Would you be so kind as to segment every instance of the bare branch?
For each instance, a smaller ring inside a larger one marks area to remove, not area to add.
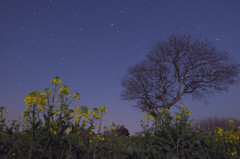
[[[219,51],[209,42],[206,40],[195,39],[189,36],[183,35],[174,35],[169,37],[168,41],[160,42],[153,46],[153,48],[147,55],[145,60],[129,68],[128,72],[121,82],[124,89],[121,97],[125,100],[132,100],[136,101],[138,107],[143,111],[147,111],[156,116],[160,111],[161,108],[170,108],[177,103],[181,99],[183,95],[190,95],[194,98],[201,98],[214,92],[219,92],[227,90],[228,86],[234,84],[239,79],[240,65],[238,64],[233,64],[229,58],[227,53]]]

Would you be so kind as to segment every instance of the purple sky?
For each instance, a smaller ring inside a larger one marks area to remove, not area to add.
[[[80,104],[92,108],[98,106],[105,105],[108,110],[107,121],[125,125],[133,133],[142,130],[139,121],[144,118],[144,114],[131,106],[135,103],[120,100],[120,94],[122,90],[120,82],[128,67],[137,63],[143,59],[146,54],[156,42],[167,39],[170,35],[183,33],[209,40],[220,50],[228,51],[230,55],[236,62],[240,62],[240,0],[234,0],[163,0],[41,0],[0,0],[0,106],[4,106],[9,110],[8,119],[16,119],[26,107],[23,101],[28,93],[34,90],[40,91],[45,88],[50,86],[50,79],[57,75],[63,80],[63,84],[69,85],[71,91],[78,91],[81,97]],[[240,107],[240,84],[236,84],[225,93],[209,97],[207,105],[203,100],[193,101],[189,98],[183,99],[182,103],[186,104],[192,112],[191,117],[197,119],[216,115],[220,117],[235,117],[239,119]]]

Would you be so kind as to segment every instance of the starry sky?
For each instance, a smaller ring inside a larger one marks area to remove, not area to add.
[[[129,0],[0,0],[0,105],[5,107],[9,110],[8,119],[12,120],[18,118],[26,107],[23,102],[27,94],[35,89],[39,91],[50,86],[50,80],[55,76],[60,76],[64,84],[69,86],[71,92],[76,91],[80,93],[80,105],[86,105],[90,108],[104,105],[108,108],[107,122],[113,121],[117,124],[125,125],[132,133],[142,130],[139,121],[143,119],[145,114],[133,107],[134,102],[122,101],[120,95],[122,91],[121,80],[129,67],[141,61],[156,42],[166,40],[171,34],[187,34],[211,41],[219,50],[227,51],[234,61],[240,62],[240,0]],[[207,99],[194,101],[190,98],[185,98],[180,102],[187,105],[191,111],[191,118],[199,119],[211,116],[228,117],[235,117],[239,119],[240,107],[240,83],[229,88],[228,92],[211,96]]]

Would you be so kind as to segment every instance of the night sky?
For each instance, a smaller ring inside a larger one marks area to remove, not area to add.
[[[167,39],[171,34],[188,34],[198,38],[207,39],[220,50],[227,51],[235,62],[240,62],[240,0],[129,0],[0,0],[0,106],[4,106],[9,110],[8,119],[12,120],[18,118],[26,107],[23,102],[27,94],[34,90],[40,91],[45,88],[50,86],[50,80],[55,76],[60,76],[64,84],[69,86],[71,92],[76,91],[80,93],[80,105],[86,105],[91,108],[103,105],[108,108],[107,121],[126,126],[132,133],[142,130],[139,121],[144,118],[144,114],[132,107],[134,102],[122,101],[120,95],[122,91],[121,79],[126,73],[129,67],[141,61],[156,42]],[[229,91],[218,95],[210,96],[207,100],[208,104],[202,100],[194,101],[189,98],[184,98],[181,103],[186,104],[192,112],[191,117],[197,119],[213,116],[226,117],[235,117],[240,119],[240,83],[229,88]]]

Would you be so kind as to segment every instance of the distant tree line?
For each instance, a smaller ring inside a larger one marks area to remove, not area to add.
[[[234,124],[235,129],[237,130],[238,126],[240,126],[240,120],[236,119],[237,118],[224,117],[220,118],[216,116],[214,117],[209,117],[204,119],[200,119],[193,122],[192,127],[193,125],[194,130],[196,130],[200,128],[202,134],[206,134],[210,133],[212,134],[214,133],[214,129],[217,127],[224,129],[226,132],[226,130],[230,130],[232,127],[231,122],[230,124],[231,120]]]

